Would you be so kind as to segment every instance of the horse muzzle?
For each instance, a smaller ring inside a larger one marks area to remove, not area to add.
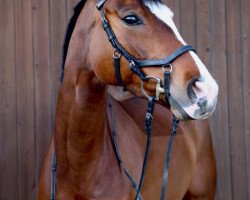
[[[218,87],[217,83],[213,80],[213,81],[208,83],[208,82],[200,80],[192,80],[188,86],[186,92],[180,92],[182,93],[175,92],[174,87],[171,88],[171,97],[169,98],[169,102],[171,106],[171,109],[175,116],[179,119],[187,120],[190,119],[195,119],[193,120],[201,119],[205,119],[211,116],[213,113],[216,107],[218,94]]]

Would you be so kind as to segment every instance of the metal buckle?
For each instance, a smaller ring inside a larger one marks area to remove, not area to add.
[[[133,60],[131,60],[129,64],[131,69],[134,68],[135,64]]]
[[[113,58],[116,59],[120,59],[121,58],[121,54],[116,48],[113,53]]]
[[[166,65],[164,65],[163,64],[162,69],[164,73],[168,70],[165,68],[169,67],[168,68],[170,67],[169,71],[168,69],[169,73],[172,73],[173,69],[173,67],[171,63],[170,63]]]
[[[160,94],[164,93],[164,90],[161,86],[161,79],[158,78],[154,76],[146,76],[145,79],[147,80],[152,79],[156,80],[157,84],[156,85],[155,99],[158,100],[159,100]],[[146,96],[144,97],[150,98],[150,96],[145,92],[144,87],[144,81],[141,81],[141,87],[142,93]]]

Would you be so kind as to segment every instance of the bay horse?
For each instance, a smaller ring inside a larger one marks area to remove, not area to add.
[[[43,165],[40,178],[38,200],[56,199],[65,200],[130,200],[134,199],[155,200],[161,199],[176,200],[189,200],[193,199],[208,200],[214,199],[216,180],[216,168],[209,127],[207,119],[215,110],[218,93],[218,85],[196,54],[193,48],[187,45],[179,33],[173,21],[173,12],[167,7],[166,2],[159,0],[88,0],[79,2],[69,26],[64,47],[63,72],[63,79],[58,99],[55,121],[55,132]],[[171,161],[168,174],[162,175],[165,168],[165,159],[171,130],[173,113],[175,122],[180,122],[172,149]],[[146,119],[152,120],[151,149],[145,162],[145,155],[147,139],[144,122],[147,105],[147,100],[149,105],[157,101],[153,111],[153,107],[148,106]],[[162,181],[166,180],[164,176],[168,176],[166,197],[161,198]],[[146,162],[147,166],[142,180],[142,169]],[[139,181],[143,183],[139,192]]]

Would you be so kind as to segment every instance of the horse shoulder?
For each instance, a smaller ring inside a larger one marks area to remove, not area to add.
[[[186,195],[184,199],[187,200],[197,199],[208,200],[214,199],[216,187],[216,167],[215,160],[212,143],[211,133],[209,127],[208,120],[204,120],[198,121],[193,122],[194,126],[193,127],[194,136],[193,137],[195,142],[197,154],[196,157],[196,162],[191,181],[190,186]]]

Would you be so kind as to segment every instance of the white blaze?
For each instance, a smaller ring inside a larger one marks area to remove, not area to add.
[[[189,52],[197,66],[201,75],[199,85],[200,88],[205,88],[205,91],[209,91],[206,96],[208,103],[208,104],[212,104],[216,98],[218,94],[218,86],[216,82],[212,77],[208,71],[205,66],[199,58],[194,52]],[[159,3],[155,3],[151,2],[153,3],[146,3],[146,5],[154,15],[170,27],[178,40],[184,45],[186,45],[186,42],[185,42],[177,29],[176,25],[174,23],[173,18],[174,14],[173,13],[166,5]],[[183,109],[188,113],[186,114],[188,114],[192,117],[197,109],[199,109],[199,107],[195,104],[191,106]]]
[[[162,4],[150,3],[146,3],[146,6],[150,9],[153,14],[157,16],[157,18],[158,18],[169,26],[173,31],[177,38],[181,43],[185,45],[186,44],[182,37],[181,36],[175,24],[174,25],[173,17],[174,15],[172,11],[166,5]]]

